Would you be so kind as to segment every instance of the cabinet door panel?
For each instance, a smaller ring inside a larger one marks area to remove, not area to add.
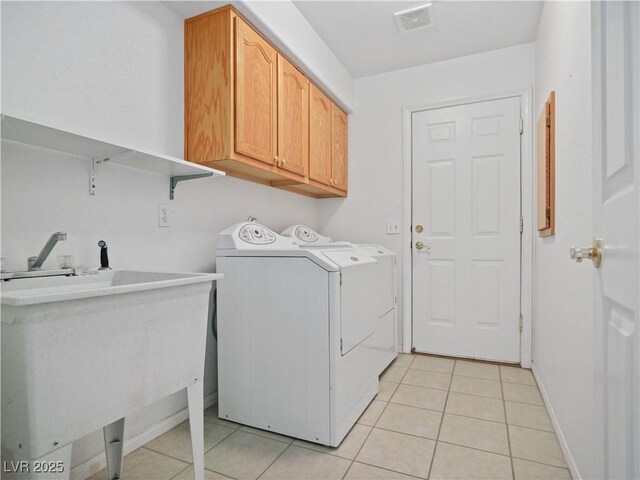
[[[274,164],[276,153],[276,127],[277,115],[276,94],[277,72],[277,51],[241,19],[236,17],[236,72],[235,95],[235,150],[239,153],[270,164]]]
[[[348,116],[343,112],[334,104],[332,104],[332,170],[333,186],[343,191],[347,191],[348,179]]]
[[[309,82],[307,78],[283,57],[279,55],[278,60],[278,166],[289,171],[303,176],[307,175],[309,159]]]
[[[311,84],[310,89],[310,106],[309,110],[310,116],[309,150],[309,177],[312,179],[327,185],[331,185],[332,174],[331,155],[332,151],[331,146],[331,102],[321,91]]]

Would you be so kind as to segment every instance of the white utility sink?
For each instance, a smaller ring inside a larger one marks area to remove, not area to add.
[[[12,452],[16,459],[31,460],[44,458],[68,462],[73,441],[103,427],[109,468],[109,478],[120,477],[124,417],[185,387],[188,393],[196,478],[202,475],[202,415],[204,360],[212,281],[222,278],[221,274],[169,273],[121,270],[100,272],[92,275],[16,279],[1,283],[2,413],[2,447]],[[63,476],[69,476],[69,466],[67,462]]]
[[[114,270],[109,270],[88,274],[84,274],[77,276],[65,276],[32,278],[12,280],[3,283],[0,288],[2,305],[20,306],[112,295],[185,285],[212,281],[223,276],[219,274],[173,273],[142,271]],[[3,322],[8,321],[3,317]]]

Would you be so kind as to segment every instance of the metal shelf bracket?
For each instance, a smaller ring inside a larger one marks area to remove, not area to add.
[[[170,177],[170,197],[169,195],[170,200],[174,200],[174,193],[176,186],[178,182],[200,178],[213,176],[213,172],[207,172],[207,173],[188,175],[184,175],[174,176]]]
[[[113,158],[124,156],[128,156],[134,153],[134,150],[127,150],[122,152],[113,154],[109,156],[99,157],[91,159],[90,167],[89,184],[89,195],[95,195],[96,181],[96,167],[100,165],[104,164]]]
[[[102,158],[95,158],[91,159],[90,169],[89,182],[89,195],[95,195],[96,181],[96,166],[105,163],[110,160],[110,157],[104,157]]]

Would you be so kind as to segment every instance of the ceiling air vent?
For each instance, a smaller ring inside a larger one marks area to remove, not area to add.
[[[394,14],[395,19],[401,32],[405,33],[429,27],[433,25],[432,6],[430,3],[422,6],[399,12]]]

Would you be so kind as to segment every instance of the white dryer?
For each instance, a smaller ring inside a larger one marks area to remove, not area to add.
[[[283,236],[290,237],[300,244],[311,248],[316,247],[320,248],[328,246],[351,245],[361,249],[377,260],[374,276],[375,294],[366,301],[375,303],[375,315],[377,319],[376,334],[376,364],[378,368],[378,374],[382,373],[397,356],[397,308],[396,257],[394,252],[380,245],[374,244],[353,244],[349,242],[333,241],[331,237],[322,235],[306,225],[297,224],[289,227],[282,232]]]
[[[338,445],[376,394],[378,376],[376,303],[371,301],[379,288],[374,280],[378,262],[366,250],[347,243],[320,247],[310,247],[276,233],[256,222],[244,222],[228,228],[219,235],[217,246],[217,271],[225,275],[225,281],[217,287],[218,374],[219,416],[243,424],[330,446]]]

